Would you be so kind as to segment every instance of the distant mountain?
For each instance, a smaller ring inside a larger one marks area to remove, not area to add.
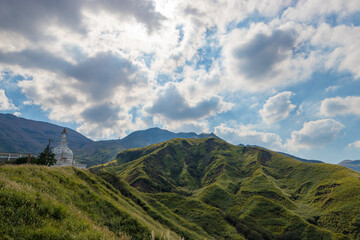
[[[279,153],[292,158],[299,161],[303,162],[316,163],[324,163],[323,161],[317,160],[311,160],[305,159],[291,155],[286,153],[281,152],[277,152]]]
[[[360,160],[344,160],[337,164],[343,166],[344,166],[353,170],[360,172]]]
[[[126,149],[144,147],[149,145],[166,141],[176,138],[200,138],[217,137],[214,133],[208,134],[203,133],[199,135],[193,132],[185,133],[184,132],[176,133],[165,130],[156,127],[145,130],[136,131],[130,134],[124,138],[118,141],[120,145]]]
[[[71,129],[67,128],[67,138],[70,149],[74,152],[75,160],[81,163],[85,163],[90,166],[107,162],[114,159],[117,153],[125,149],[144,147],[153,144],[158,143],[176,138],[197,138],[218,137],[213,134],[197,134],[193,132],[187,133],[175,133],[158,128],[152,128],[145,130],[135,131],[122,139],[101,141],[94,141]],[[0,114],[0,152],[29,153],[38,153],[42,151],[48,143],[51,138],[51,146],[54,147],[60,142],[61,133],[64,127],[44,122],[31,120],[15,116],[11,114]]]
[[[282,154],[258,147],[236,146],[215,138],[205,139],[175,139],[141,148],[125,150],[119,153],[115,160],[102,167],[98,166],[91,169],[92,172],[98,172],[112,182],[114,186],[118,185],[111,175],[125,180],[130,186],[143,193],[143,198],[157,210],[156,219],[160,219],[162,223],[186,239],[271,239],[275,240],[286,239],[359,239],[360,235],[360,181],[360,174],[333,164],[317,164],[298,161]],[[145,211],[153,214],[146,206]],[[195,231],[200,237],[193,236]]]
[[[13,114],[0,114],[0,152],[38,153],[44,150],[50,138],[51,140],[51,146],[56,146],[60,140],[61,134],[63,127],[57,125],[39,121],[30,120],[12,115]],[[77,132],[71,129],[67,129],[68,138],[68,142],[72,149],[76,151],[87,144],[94,142]]]

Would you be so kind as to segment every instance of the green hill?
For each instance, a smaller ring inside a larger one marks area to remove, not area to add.
[[[103,166],[97,166],[85,171],[68,167],[61,168],[57,167],[51,168],[31,165],[15,166],[6,165],[0,166],[0,239],[150,239],[152,234],[158,239],[247,239],[252,240],[315,239],[360,239],[360,173],[351,170],[341,166],[322,163],[304,163],[278,153],[257,147],[234,146],[216,138],[205,139],[176,139],[142,148],[126,150],[118,154],[115,160]]]
[[[67,167],[59,167],[53,168],[28,165],[17,166],[3,165],[0,169],[0,239],[151,239],[152,230],[159,240],[162,235],[168,235],[173,239],[180,239],[180,237],[156,221],[146,213],[140,205],[141,201],[141,195],[138,199],[134,197],[129,199],[129,194],[137,195],[135,190],[132,190],[124,181],[122,188],[127,189],[128,195],[124,196],[121,192],[99,177],[85,170]]]
[[[159,202],[173,213],[189,222],[198,226],[214,239],[239,239],[243,237],[250,239],[358,239],[360,235],[360,174],[340,166],[321,163],[303,163],[278,153],[256,147],[233,146],[219,139],[211,138],[207,139],[177,139],[143,148],[127,150],[118,154],[116,160],[107,164],[104,170],[126,180],[130,185],[143,193],[148,202]]]

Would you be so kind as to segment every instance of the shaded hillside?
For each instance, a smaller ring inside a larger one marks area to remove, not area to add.
[[[349,168],[356,171],[360,172],[360,160],[345,160],[337,164],[348,168]]]
[[[145,212],[141,206],[146,206],[140,195],[125,183],[118,180],[122,185],[121,192],[99,177],[87,171],[68,167],[54,168],[26,165],[20,166],[0,165],[0,239],[151,239],[151,234],[153,230],[158,240],[162,236],[168,235],[172,239],[181,239],[178,235],[161,224]],[[154,210],[148,207],[149,212]]]
[[[42,151],[48,143],[49,138],[52,140],[51,145],[53,146],[57,145],[60,140],[61,134],[63,127],[44,122],[30,120],[12,115],[13,114],[0,114],[0,152],[38,153]],[[69,144],[74,150],[79,149],[87,144],[91,143],[92,141],[79,133],[71,129],[67,129],[68,139]]]
[[[177,139],[139,149],[126,150],[118,154],[116,160],[109,163],[103,170],[124,179],[133,187],[144,193],[145,199],[160,211],[164,209],[170,210],[169,218],[179,217],[198,226],[214,239],[271,239],[358,239],[360,235],[360,174],[337,165],[304,163],[278,153],[255,147],[234,146],[218,139],[210,138],[208,139]]]

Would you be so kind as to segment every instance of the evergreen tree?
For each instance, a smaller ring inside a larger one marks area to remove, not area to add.
[[[50,142],[46,147],[43,152],[39,153],[39,156],[37,164],[42,165],[51,166],[49,165],[54,165],[56,163],[55,154],[53,153],[52,152],[50,148]]]

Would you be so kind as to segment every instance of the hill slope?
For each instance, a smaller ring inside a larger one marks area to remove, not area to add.
[[[340,166],[321,163],[303,163],[278,153],[255,147],[234,146],[218,139],[211,138],[207,139],[177,139],[139,149],[126,150],[118,154],[116,160],[110,163],[102,170],[116,175],[124,179],[133,187],[144,193],[148,202],[159,202],[167,207],[173,214],[201,227],[207,234],[216,239],[239,239],[243,237],[250,239],[359,239],[360,232],[360,174]]]
[[[163,235],[168,235],[172,240],[181,238],[147,214],[143,208],[147,207],[149,211],[153,211],[142,199],[138,192],[120,180],[116,182],[121,185],[122,193],[101,178],[87,171],[69,167],[53,168],[26,165],[18,166],[2,165],[0,169],[0,239],[135,239],[150,239],[153,230],[158,239]]]
[[[344,160],[337,164],[348,168],[349,168],[356,171],[360,172],[360,160]]]

